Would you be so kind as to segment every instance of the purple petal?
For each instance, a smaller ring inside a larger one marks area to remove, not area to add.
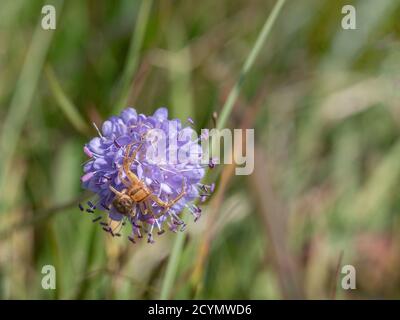
[[[88,145],[87,145],[90,151],[98,154],[102,154],[104,151],[103,147],[102,146],[101,139],[99,137],[95,137],[90,141]]]
[[[158,109],[154,112],[153,116],[157,119],[157,120],[162,121],[167,119],[168,117],[168,109],[167,109],[163,107]]]
[[[107,137],[111,136],[113,128],[113,125],[111,121],[108,120],[104,122],[102,126],[102,134]]]
[[[93,157],[93,154],[86,145],[85,145],[83,149],[86,155],[91,158]]]
[[[130,124],[131,124],[137,121],[137,113],[135,109],[131,108],[126,108],[128,109],[124,109],[121,113],[121,117],[124,121],[125,123]]]
[[[131,138],[129,135],[123,135],[114,140],[116,141],[114,142],[116,142],[118,146],[124,146],[130,143],[131,143],[132,139]]]

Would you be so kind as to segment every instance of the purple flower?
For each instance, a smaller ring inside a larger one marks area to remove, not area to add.
[[[201,209],[193,203],[197,199],[204,200],[205,190],[208,195],[213,191],[214,187],[200,183],[205,173],[204,165],[200,161],[202,154],[198,139],[191,138],[195,133],[191,127],[183,127],[181,122],[177,119],[169,120],[167,108],[160,108],[151,116],[140,115],[132,108],[127,108],[117,117],[112,117],[104,122],[98,137],[93,138],[89,143],[84,146],[84,152],[90,158],[84,165],[84,174],[81,178],[83,188],[90,190],[97,195],[97,199],[88,203],[89,208],[86,212],[93,213],[96,208],[107,212],[110,219],[119,222],[117,227],[112,229],[110,223],[100,222],[103,229],[113,235],[119,235],[120,228],[128,222],[132,228],[132,234],[128,237],[131,242],[147,233],[148,242],[153,242],[153,230],[162,235],[164,226],[168,226],[171,231],[183,230],[186,225],[180,217],[181,212],[185,207],[189,210],[196,220],[200,217]],[[115,200],[119,196],[129,194],[130,198],[138,201],[128,201],[128,206],[125,201],[122,210],[117,204]],[[139,179],[141,185],[135,184],[129,174],[132,174]],[[129,173],[124,168],[124,159],[127,159]],[[138,200],[139,194],[144,193],[146,189],[149,193]],[[136,195],[139,189],[143,189]]]

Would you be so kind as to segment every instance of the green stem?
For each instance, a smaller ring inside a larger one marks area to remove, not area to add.
[[[183,247],[185,238],[185,232],[179,232],[176,237],[169,261],[167,267],[165,277],[164,276],[160,297],[163,300],[168,299],[177,271],[178,265]]]
[[[217,129],[222,129],[225,125],[239,94],[244,81],[248,73],[266,40],[279,13],[286,0],[278,0],[275,5],[272,11],[268,17],[252,49],[247,58],[239,75],[239,78],[230,92],[226,101],[222,108],[221,114],[217,123]],[[185,237],[185,233],[179,233],[176,238],[168,263],[165,276],[163,280],[160,299],[166,299],[169,297],[172,286],[174,282],[178,265],[183,247]]]
[[[139,10],[137,21],[135,25],[135,29],[131,36],[129,51],[127,57],[125,66],[121,80],[121,95],[119,100],[116,106],[116,110],[120,110],[125,107],[128,101],[131,86],[134,74],[137,68],[139,60],[140,49],[141,49],[145,33],[149,17],[152,4],[152,0],[142,0],[141,6]]]
[[[217,122],[217,129],[222,129],[226,124],[228,118],[237,99],[244,81],[250,69],[253,65],[261,49],[267,38],[278,15],[282,7],[286,0],[278,0],[275,5],[272,11],[266,21],[252,49],[245,62],[237,80],[234,86],[230,92],[228,97],[224,105],[223,105],[221,113]]]

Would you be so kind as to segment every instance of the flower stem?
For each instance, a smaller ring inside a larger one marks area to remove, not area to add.
[[[265,42],[280,11],[282,7],[286,0],[278,0],[275,5],[272,11],[268,17],[254,45],[245,62],[237,80],[233,88],[232,88],[224,105],[223,105],[221,113],[217,122],[217,129],[222,129],[226,124],[228,118],[237,99],[245,79],[250,69],[253,65],[262,47]]]
[[[160,297],[163,300],[168,299],[177,271],[178,263],[179,262],[184,243],[185,237],[185,232],[179,232],[176,237],[168,263],[165,276],[163,282]]]
[[[152,0],[143,0],[140,7],[137,20],[135,27],[130,43],[129,51],[127,57],[125,66],[121,80],[121,93],[120,98],[116,106],[116,110],[120,111],[123,108],[127,107],[128,100],[134,74],[137,68],[139,62],[139,58],[140,50],[142,46],[146,29],[148,22],[150,14],[152,4]]]
[[[227,120],[238,97],[244,81],[250,69],[253,65],[270,32],[275,21],[282,7],[286,0],[278,0],[275,5],[272,11],[268,17],[256,41],[245,62],[237,80],[234,86],[231,90],[225,103],[222,108],[220,116],[217,123],[217,129],[222,129],[226,124]],[[170,296],[170,292],[175,278],[185,238],[185,234],[182,232],[177,235],[168,263],[164,279],[163,280],[160,299],[166,299]]]

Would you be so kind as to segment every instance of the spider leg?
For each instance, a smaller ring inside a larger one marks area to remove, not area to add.
[[[109,188],[113,193],[119,197],[123,196],[126,193],[126,189],[123,189],[121,192],[117,190],[113,187],[110,184]]]
[[[135,206],[133,206],[130,211],[130,213],[129,213],[131,217],[135,217],[136,213]]]
[[[162,207],[164,207],[162,214],[164,213],[175,204],[186,194],[185,187],[185,182],[183,178],[182,183],[182,189],[181,191],[176,198],[167,202],[164,201],[159,198],[155,195],[154,194],[150,194],[149,197],[159,205]]]
[[[144,142],[141,142],[129,157],[129,162],[131,163],[135,160],[137,153],[141,148],[143,146]],[[129,155],[129,152],[126,154]]]
[[[130,166],[135,159],[138,151],[139,151],[143,144],[144,143],[140,143],[138,147],[133,151],[132,155],[129,156],[131,150],[132,144],[128,144],[123,161],[123,168],[127,177],[131,183],[132,185],[140,183],[140,179],[131,171]]]
[[[120,167],[118,171],[118,176],[120,180],[125,186],[129,188],[130,186],[130,182],[123,177],[122,175],[123,171],[122,167]]]
[[[161,235],[166,231],[162,229],[160,223],[156,220],[165,213],[163,213],[159,215],[156,215],[149,200],[150,199],[147,199],[144,201],[152,216],[156,221],[154,222],[157,226],[159,231],[156,233],[159,235]]]
[[[142,202],[137,203],[139,204],[139,207],[142,212],[143,215],[147,215],[148,211],[144,205],[144,203]]]
[[[165,202],[159,198],[155,195],[154,194],[150,194],[149,197],[150,198],[154,201],[160,206],[162,207],[166,207],[169,205],[167,204],[169,203]]]
[[[170,206],[166,203],[161,200],[163,202],[164,206],[161,206],[164,208],[160,213],[156,214],[151,207],[151,205],[150,208],[151,208],[150,211],[154,218],[157,219],[162,216],[169,210],[172,205]],[[147,202],[150,200],[146,200]]]
[[[154,211],[153,210],[152,206],[149,200],[147,199],[145,200],[144,201],[144,202],[146,206],[148,209],[148,210],[153,217],[154,218],[156,219],[160,217],[160,215],[156,215]]]

